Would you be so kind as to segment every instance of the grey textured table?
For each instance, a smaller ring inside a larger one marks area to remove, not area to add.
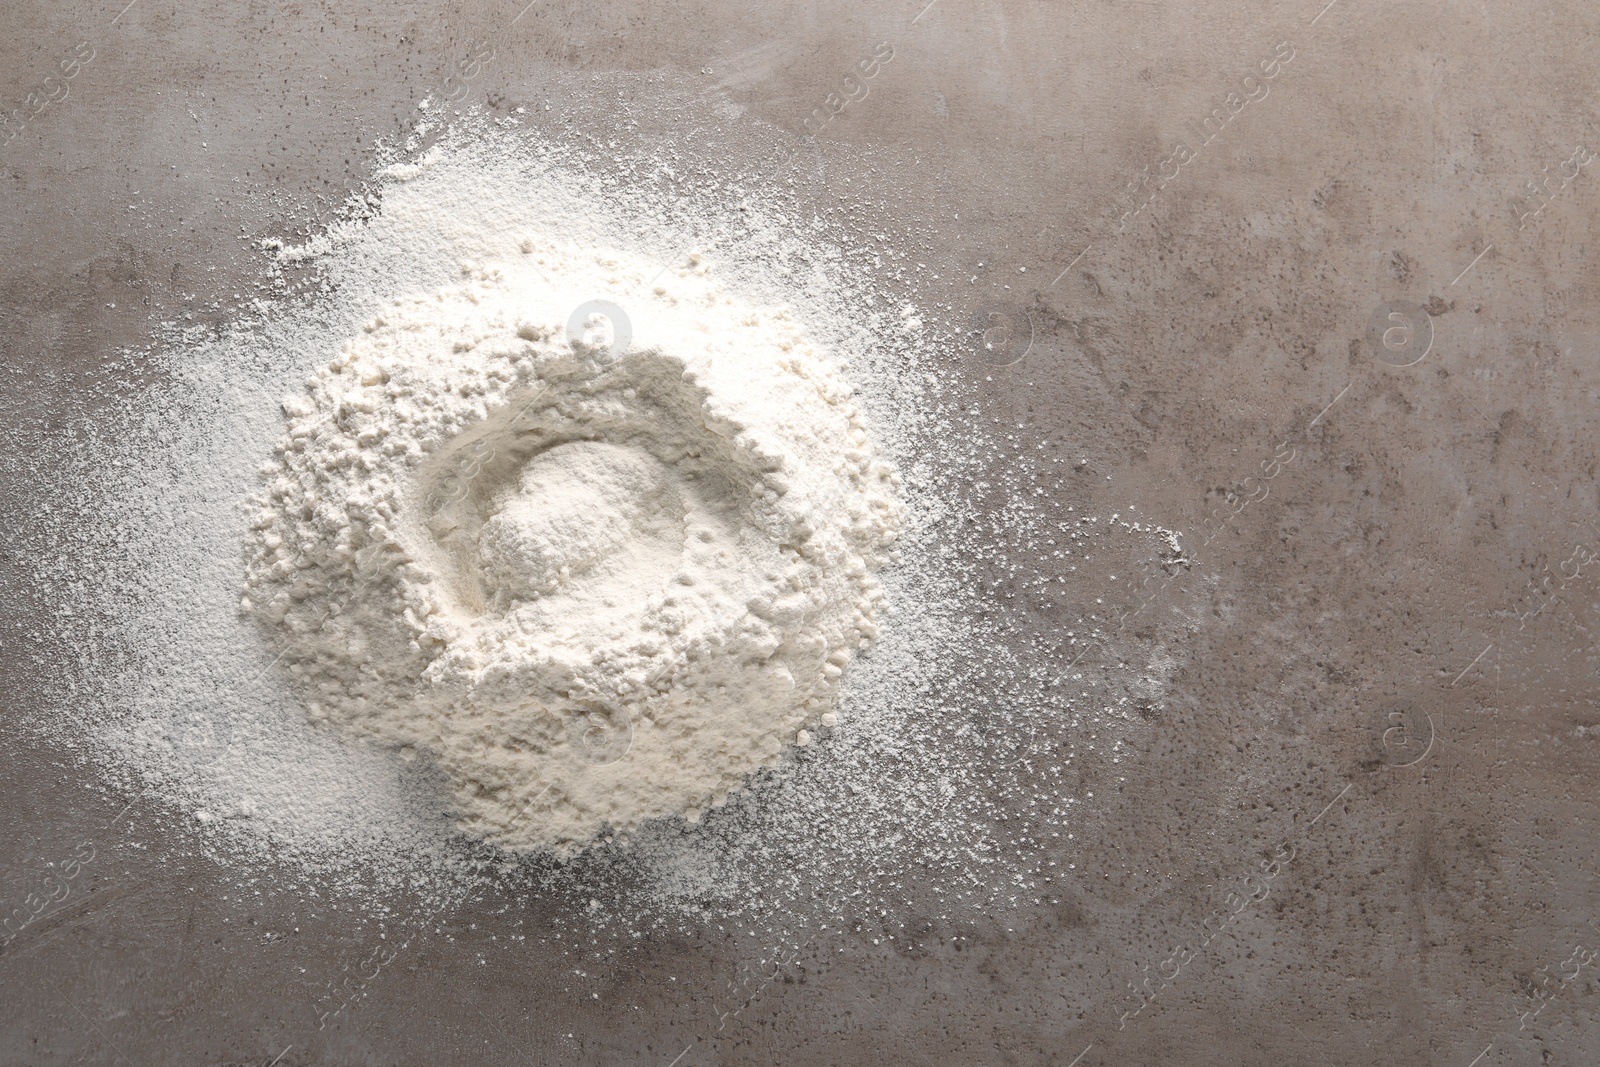
[[[600,131],[634,149],[717,129],[723,154],[815,134],[802,174],[823,214],[855,213],[922,236],[914,254],[948,287],[931,295],[984,327],[990,345],[947,353],[948,370],[983,413],[1072,458],[1082,487],[1064,505],[1181,518],[1210,535],[1195,555],[1208,583],[1178,642],[1158,609],[1133,623],[1127,647],[1171,660],[1171,680],[1120,764],[1085,767],[1079,788],[1097,795],[1060,856],[1077,864],[1048,897],[984,925],[897,918],[916,935],[892,947],[867,937],[754,982],[746,945],[717,932],[648,942],[584,966],[504,946],[549,918],[540,907],[464,909],[322,1029],[305,983],[362,947],[350,932],[269,890],[240,933],[205,862],[147,849],[96,858],[89,896],[0,953],[0,1062],[24,1064],[757,1063],[1499,1065],[1591,1062],[1600,1043],[1591,949],[1600,935],[1595,822],[1600,754],[1594,572],[1582,550],[1597,543],[1596,190],[1582,150],[1599,142],[1593,51],[1600,9],[1573,2],[1012,3],[962,0],[746,6],[722,3],[183,4],[101,5],[11,2],[0,17],[0,107],[15,109],[0,157],[0,396],[13,445],[43,438],[99,387],[137,384],[108,358],[167,319],[224,322],[264,281],[247,241],[312,233],[367,176],[375,139],[399,134],[422,94],[462,84],[468,99],[569,138]],[[0,890],[9,901],[116,806],[10,727],[35,709],[36,663],[61,659],[17,549],[2,555]],[[1105,573],[1078,572],[1059,603],[1012,601],[1038,657],[1068,658],[1061,633],[1081,604],[1128,593]],[[12,454],[2,486],[14,530],[39,513],[26,455]],[[882,44],[894,50],[858,100],[843,77]],[[1181,953],[1221,908],[1241,915],[1194,959]],[[1241,877],[1277,860],[1269,896],[1247,905]],[[485,40],[494,58],[457,76]],[[1273,849],[1292,823],[1293,861]]]

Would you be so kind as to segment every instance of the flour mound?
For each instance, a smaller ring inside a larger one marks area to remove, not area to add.
[[[314,721],[435,760],[449,778],[460,825],[506,848],[570,850],[607,829],[623,834],[650,817],[684,813],[691,821],[832,716],[842,672],[876,635],[882,595],[873,573],[890,559],[903,515],[897,472],[879,456],[838,368],[810,345],[785,311],[751,308],[727,296],[700,261],[670,272],[621,253],[579,249],[532,234],[519,262],[465,265],[460,285],[394,304],[307,382],[307,396],[285,402],[288,426],[255,507],[242,607],[265,626]],[[603,294],[611,321],[581,314]]]

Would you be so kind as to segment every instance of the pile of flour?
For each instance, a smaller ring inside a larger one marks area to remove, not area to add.
[[[873,573],[890,560],[904,513],[895,470],[880,457],[838,367],[810,344],[786,311],[756,308],[728,296],[697,256],[670,270],[618,251],[579,246],[527,231],[513,259],[464,264],[460,283],[391,304],[283,405],[289,422],[253,514],[242,608],[261,623],[312,720],[435,761],[447,776],[459,825],[506,848],[570,850],[607,829],[624,834],[648,818],[683,812],[692,821],[819,726],[832,727],[841,673],[876,636],[882,593]]]
[[[549,938],[603,952],[666,932],[737,931],[754,959],[780,945],[836,951],[860,930],[897,942],[925,920],[962,922],[1037,903],[1061,875],[1054,847],[1079,828],[1084,775],[1112,775],[1161,679],[1083,653],[1096,630],[1059,631],[1073,578],[1146,535],[1073,508],[1080,445],[1062,428],[989,409],[958,311],[927,261],[959,240],[961,223],[934,218],[891,227],[901,202],[823,198],[827,170],[798,162],[780,142],[754,158],[745,139],[603,143],[520,120],[451,115],[448,125],[395,149],[338,218],[254,238],[267,284],[218,323],[167,322],[156,347],[119,353],[93,403],[47,436],[5,425],[17,476],[41,480],[40,508],[19,518],[16,545],[40,598],[31,608],[74,652],[45,716],[17,721],[105,791],[104,817],[84,830],[97,846],[206,860],[236,900],[415,928],[452,901],[536,908]],[[698,97],[638,121],[641,132],[681,129]],[[41,647],[32,658],[41,678],[61,674],[61,656]],[[1057,373],[1033,356],[1009,373]]]

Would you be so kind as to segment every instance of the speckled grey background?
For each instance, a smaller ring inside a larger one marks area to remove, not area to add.
[[[854,214],[918,235],[926,298],[975,323],[975,343],[946,357],[983,416],[1040,455],[1069,458],[1080,488],[1043,505],[1150,516],[1193,532],[1193,568],[1134,593],[1127,576],[1086,567],[1042,593],[1059,560],[994,575],[994,607],[1019,623],[1041,661],[1092,674],[1160,656],[1173,672],[1118,759],[1079,764],[1083,808],[1050,895],[977,925],[901,916],[896,944],[860,937],[764,976],[747,944],[715,927],[573,968],[512,939],[546,920],[538,908],[463,907],[321,1028],[312,988],[372,959],[367,941],[265,884],[248,907],[218,902],[217,876],[183,850],[102,848],[82,870],[82,889],[0,951],[0,1062],[23,1064],[848,1064],[1585,1064],[1600,1050],[1596,626],[1597,515],[1597,231],[1596,7],[1574,2],[970,2],[781,5],[232,3],[7,4],[0,18],[0,108],[14,109],[0,154],[0,387],[15,439],[46,433],[102,389],[137,387],[103,366],[120,346],[148,343],[159,321],[224,322],[265,278],[248,241],[309,233],[362,184],[376,138],[399,134],[422,94],[446,92],[566,137],[614,137],[630,149],[709,138],[723,156],[800,143],[794,173],[830,219]],[[122,806],[16,735],[38,681],[61,662],[18,541],[2,548],[0,883],[9,909]],[[1064,637],[1087,615],[1150,601],[1084,661]],[[24,458],[11,457],[4,492],[17,514],[37,512]],[[861,98],[844,77],[880,44],[894,49]]]

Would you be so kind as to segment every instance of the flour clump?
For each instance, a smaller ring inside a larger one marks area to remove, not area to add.
[[[432,756],[448,778],[460,825],[507,848],[571,850],[608,828],[623,834],[647,818],[682,813],[692,819],[833,718],[841,674],[876,635],[883,598],[874,573],[890,559],[904,513],[896,471],[880,457],[838,367],[813,347],[786,311],[752,307],[727,294],[698,259],[670,271],[623,253],[580,248],[530,234],[515,262],[464,265],[460,284],[393,304],[308,381],[305,396],[284,403],[288,426],[255,505],[242,607],[262,623],[312,718],[357,737]],[[568,318],[605,295],[607,314]]]

